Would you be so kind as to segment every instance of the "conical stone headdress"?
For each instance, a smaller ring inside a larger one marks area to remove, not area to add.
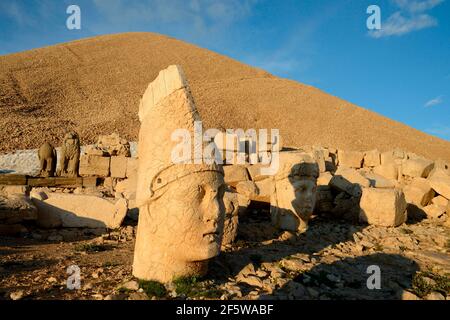
[[[137,205],[140,206],[152,199],[157,191],[161,189],[180,178],[189,174],[205,171],[217,171],[223,175],[222,168],[216,164],[195,164],[192,155],[192,164],[174,164],[171,153],[180,141],[172,141],[172,134],[178,129],[187,129],[192,136],[194,132],[194,122],[201,120],[194,103],[190,89],[182,68],[176,65],[171,65],[167,69],[160,71],[159,75],[148,87],[140,103],[139,112],[139,118],[141,122],[141,127],[139,135],[139,145],[138,154],[139,160],[138,177],[136,197]]]

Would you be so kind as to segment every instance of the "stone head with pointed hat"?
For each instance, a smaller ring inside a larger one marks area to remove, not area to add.
[[[139,161],[136,200],[140,210],[133,266],[133,275],[141,279],[168,282],[178,277],[199,276],[206,274],[208,261],[219,254],[224,222],[224,212],[223,195],[225,187],[222,166],[215,164],[196,164],[194,160],[184,163],[173,163],[172,151],[178,142],[172,140],[172,133],[178,129],[194,130],[194,121],[200,121],[187,81],[180,66],[171,66],[160,72],[158,76],[148,87],[141,101],[139,115],[141,123],[138,152]]]

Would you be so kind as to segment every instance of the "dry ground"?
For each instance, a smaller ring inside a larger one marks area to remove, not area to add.
[[[352,225],[347,222],[320,217],[313,219],[310,230],[304,235],[292,238],[285,234],[275,233],[268,220],[268,211],[257,209],[242,221],[237,242],[224,250],[220,256],[211,262],[209,275],[202,279],[181,279],[164,288],[154,283],[140,283],[140,288],[122,288],[123,282],[134,281],[131,272],[134,241],[134,226],[127,226],[102,237],[88,236],[81,240],[54,242],[32,239],[0,238],[0,299],[11,299],[11,293],[19,294],[22,299],[248,299],[399,299],[403,298],[450,299],[450,266],[449,229],[437,221],[424,221],[407,224],[397,228]],[[66,286],[67,268],[75,264],[81,268],[81,290],[68,290]],[[381,290],[371,290],[367,289],[367,268],[372,265],[379,266],[381,271]],[[32,236],[38,238],[43,231],[35,230]]]

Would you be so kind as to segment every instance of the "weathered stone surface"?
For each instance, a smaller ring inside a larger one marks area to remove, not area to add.
[[[261,168],[266,166],[259,163],[258,164],[250,165],[247,166],[247,169],[251,180],[256,182],[257,181],[263,180],[268,178],[269,176],[261,174]]]
[[[364,188],[363,191],[360,203],[360,214],[359,218],[361,222],[365,222],[371,224],[388,227],[391,226],[398,226],[406,222],[407,216],[406,212],[407,204],[403,192],[398,189],[386,189]]]
[[[129,142],[125,139],[120,137],[117,133],[110,134],[112,135],[107,135],[99,136],[96,146],[97,149],[102,151],[105,154],[109,156],[119,156],[130,157],[131,155]]]
[[[77,133],[73,131],[69,131],[64,138],[63,144],[61,148],[59,160],[59,167],[57,171],[57,176],[70,177],[77,177],[78,175],[80,156],[80,142],[79,137]]]
[[[450,176],[445,176],[442,174],[440,175],[434,174],[429,180],[432,188],[439,194],[446,198],[446,199],[450,199]]]
[[[315,207],[315,212],[322,213],[327,213],[332,211],[334,206],[333,204],[334,202],[334,197],[332,193],[331,188],[327,186],[319,185],[317,188],[316,202]]]
[[[359,172],[354,169],[351,168],[339,167],[337,171],[335,172],[334,176],[341,176],[346,180],[353,184],[358,184],[362,187],[369,187],[370,185],[370,181]]]
[[[325,160],[327,156],[328,158],[328,151],[325,149],[321,148],[313,147],[312,155],[318,166],[320,174],[326,171],[326,164]]]
[[[255,182],[258,190],[258,195],[254,197],[254,199],[252,200],[270,203],[270,196],[273,192],[273,188],[272,179],[269,178]]]
[[[394,188],[396,185],[396,181],[391,180],[377,174],[368,172],[370,173],[364,173],[364,177],[368,179],[370,183],[370,186],[376,188]]]
[[[316,201],[317,179],[319,175],[319,171],[316,161],[310,156],[301,152],[280,152],[279,159],[279,169],[277,174],[273,177],[274,191],[271,196],[271,219],[274,226],[283,230],[304,232],[308,226],[308,222],[313,211]]]
[[[52,145],[49,142],[45,142],[39,149],[38,151],[38,155],[40,163],[40,176],[43,177],[53,177],[55,174],[57,162],[57,156],[56,151]]]
[[[431,201],[435,195],[434,191],[431,187],[429,181],[423,178],[416,178],[412,180],[411,185],[408,185],[403,189],[405,196],[407,202],[415,205],[422,206],[427,206]]]
[[[317,181],[317,185],[320,186],[328,186],[330,182],[333,177],[333,175],[329,172],[321,172]]]
[[[363,162],[364,154],[363,152],[355,151],[349,151],[339,150],[338,153],[339,166],[341,166],[351,168],[361,168]]]
[[[237,184],[242,181],[248,181],[249,177],[248,172],[246,167],[242,165],[230,165],[228,166],[224,166],[223,168],[225,175],[225,182],[226,184],[231,186],[236,187]]]
[[[444,206],[440,206],[433,204],[431,204],[423,208],[423,211],[426,213],[427,217],[427,218],[436,219],[440,218],[442,216],[446,213],[446,207]]]
[[[354,197],[359,197],[361,194],[361,187],[369,187],[370,185],[369,180],[362,176],[360,173],[353,169],[349,168],[339,168],[331,180],[329,184],[332,188],[345,192]]]
[[[436,205],[446,207],[449,202],[449,200],[444,197],[439,195],[440,196],[434,197],[431,201],[431,203]]]
[[[5,224],[16,224],[20,223],[24,221],[31,221],[37,219],[37,210],[35,206],[29,201],[28,197],[19,195],[7,197],[0,197],[0,223]]]
[[[29,194],[30,189],[28,186],[16,185],[9,185],[1,186],[0,184],[0,195],[7,197],[20,196],[25,196]]]
[[[237,193],[244,195],[249,198],[253,199],[257,197],[259,193],[259,191],[254,181],[242,181],[238,183],[237,182],[236,189]]]
[[[134,177],[138,176],[137,175],[138,163],[138,158],[127,158],[127,162],[126,175],[127,178]]]
[[[225,192],[223,202],[224,200],[225,212],[225,217],[223,237],[222,242],[222,247],[233,243],[237,235],[238,230],[239,218],[239,206],[238,197],[236,193],[230,192]]]
[[[380,153],[377,149],[365,152],[364,157],[363,167],[373,167],[380,166],[381,164],[381,158]]]
[[[139,106],[139,116],[141,123],[138,146],[139,167],[136,194],[136,202],[139,209],[139,218],[133,265],[133,275],[139,279],[152,280],[166,283],[180,277],[202,276],[206,274],[209,260],[219,255],[225,216],[223,193],[225,189],[224,174],[221,166],[214,164],[205,164],[202,159],[194,159],[191,154],[180,153],[178,160],[172,157],[173,151],[179,149],[179,142],[173,140],[172,135],[176,130],[184,129],[193,135],[195,121],[201,121],[184,74],[180,66],[171,66],[160,72],[158,76],[147,88]],[[194,149],[203,146],[195,145]]]
[[[414,158],[403,161],[402,166],[402,174],[411,177],[421,177],[426,178],[434,167],[434,163],[433,161],[422,158]]]
[[[392,180],[396,180],[398,179],[398,175],[399,169],[398,165],[394,163],[386,163],[388,164],[383,164],[379,166],[374,167],[373,170],[374,173],[382,176],[388,179]]]
[[[83,155],[81,156],[79,172],[81,176],[101,176],[105,177],[109,176],[110,170],[110,157],[103,157],[88,155]]]
[[[394,149],[396,150],[392,150],[384,152],[380,154],[381,165],[390,165],[394,164],[399,165],[403,162],[401,161],[406,158],[406,155],[404,151],[399,149]]]
[[[116,178],[125,178],[126,176],[128,158],[123,156],[114,156],[110,158],[110,173],[111,177]]]
[[[31,199],[38,209],[38,217],[37,224],[43,227],[52,228],[59,226],[73,228],[106,228],[114,229],[120,226],[127,213],[127,203],[125,199],[116,200],[114,199],[105,199],[94,196],[86,195],[78,195],[58,193],[47,193],[45,201],[35,198]]]

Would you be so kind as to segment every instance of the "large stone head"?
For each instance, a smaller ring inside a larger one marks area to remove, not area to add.
[[[317,180],[319,173],[318,165],[308,154],[297,152],[282,152],[280,155],[280,167],[278,172],[273,178],[274,189],[271,198],[271,214],[273,223],[281,229],[292,231],[305,231],[307,226],[308,221],[313,212],[316,199]]]
[[[172,66],[161,72],[154,82],[150,84],[141,102],[139,114],[141,122],[138,150],[139,163],[136,199],[139,210],[139,219],[133,267],[133,273],[137,278],[167,282],[181,276],[200,276],[206,272],[208,260],[219,254],[225,214],[223,201],[224,183],[222,167],[216,164],[207,164],[188,159],[183,163],[174,163],[172,152],[179,141],[171,141],[174,130],[185,129],[193,134],[195,121],[200,120],[187,83],[180,67]]]

